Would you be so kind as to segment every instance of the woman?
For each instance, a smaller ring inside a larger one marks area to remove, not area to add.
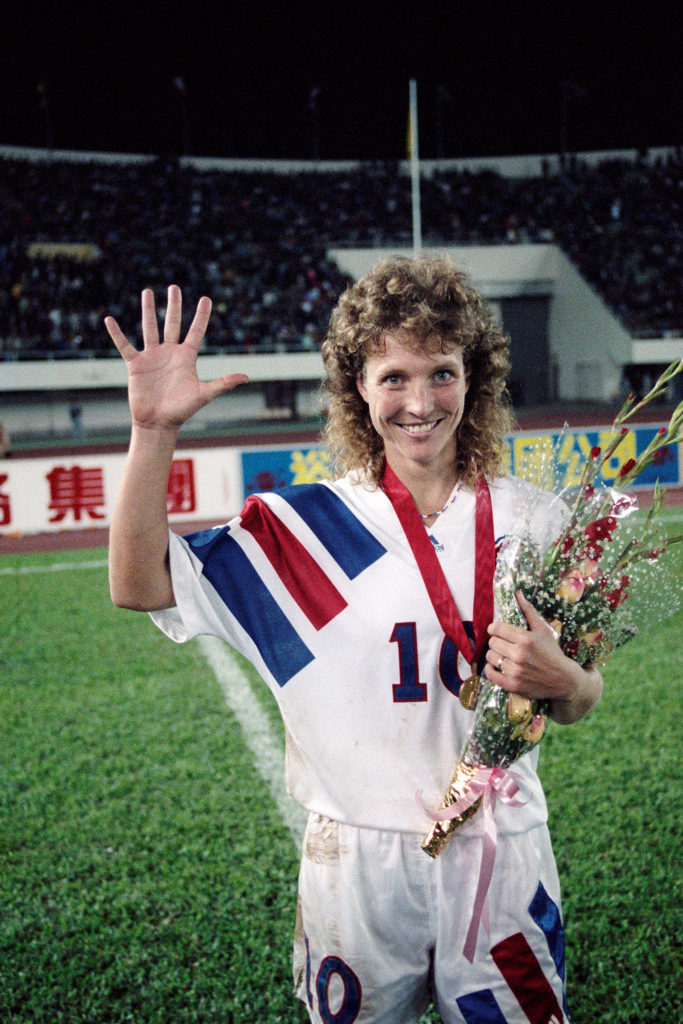
[[[535,501],[539,541],[545,529],[546,506],[530,489],[503,474],[505,436],[511,422],[504,395],[508,345],[466,277],[444,260],[394,258],[380,263],[340,297],[322,350],[330,405],[326,438],[341,476],[248,499],[241,515],[225,527],[180,539],[168,531],[165,509],[166,485],[178,429],[198,408],[246,379],[241,374],[199,383],[194,362],[210,316],[210,300],[202,299],[185,342],[180,343],[180,292],[170,288],[163,345],[159,345],[153,296],[143,292],[144,351],[136,352],[110,317],[106,327],[128,366],[133,425],[129,458],[111,527],[111,591],[115,604],[152,612],[155,622],[176,642],[206,631],[223,638],[252,660],[279,703],[287,731],[288,790],[311,812],[302,852],[294,965],[296,991],[315,1022],[413,1022],[423,1013],[432,995],[444,1022],[564,1020],[564,967],[559,891],[534,751],[516,763],[524,784],[525,803],[496,808],[498,843],[489,899],[489,921],[469,959],[462,954],[482,856],[483,824],[476,814],[436,860],[427,858],[420,845],[430,823],[424,808],[437,809],[467,732],[469,712],[459,698],[468,676],[479,670],[514,693],[550,699],[552,717],[567,724],[584,716],[600,698],[601,676],[564,657],[548,626],[520,594],[528,630],[494,622],[491,582],[496,542],[511,529],[521,501]]]

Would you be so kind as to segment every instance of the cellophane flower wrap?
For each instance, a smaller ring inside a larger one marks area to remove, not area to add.
[[[626,489],[649,466],[662,460],[666,448],[683,442],[683,402],[674,410],[667,427],[662,427],[639,457],[623,462],[615,486],[605,486],[603,472],[630,432],[625,423],[663,392],[683,368],[682,360],[669,366],[643,400],[627,399],[613,422],[611,436],[604,448],[593,448],[586,457],[578,487],[564,488],[557,485],[559,441],[551,450],[542,476],[545,492],[555,493],[550,504],[561,503],[561,523],[547,548],[539,548],[530,531],[531,508],[521,510],[518,527],[502,541],[497,558],[493,589],[500,620],[526,628],[526,621],[515,596],[521,590],[552,629],[564,653],[581,664],[605,664],[611,653],[643,628],[679,610],[681,585],[665,586],[661,555],[683,537],[667,535],[661,520],[664,493],[656,483],[648,514],[636,515],[637,501]],[[508,692],[482,675],[466,743],[439,810],[448,809],[442,820],[435,820],[422,846],[430,856],[437,856],[460,825],[478,810],[489,769],[506,769],[538,744],[545,733],[549,715],[549,701],[528,699]]]

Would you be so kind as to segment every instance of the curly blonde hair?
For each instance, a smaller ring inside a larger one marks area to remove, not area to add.
[[[385,461],[383,441],[372,425],[368,408],[357,388],[357,378],[363,375],[367,356],[383,349],[385,335],[400,331],[411,347],[423,348],[428,339],[437,338],[444,354],[460,347],[469,384],[463,417],[457,431],[456,468],[460,481],[471,486],[480,475],[492,477],[501,471],[504,462],[506,434],[512,427],[512,414],[504,382],[509,369],[509,339],[502,333],[467,275],[443,257],[394,257],[384,258],[342,294],[332,313],[328,333],[321,349],[325,371],[324,391],[329,403],[324,437],[337,472],[363,471],[377,484],[381,478]]]

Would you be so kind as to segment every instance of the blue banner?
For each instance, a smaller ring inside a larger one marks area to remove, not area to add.
[[[508,470],[514,475],[542,483],[547,481],[546,468],[552,459],[555,471],[554,489],[577,486],[580,482],[583,469],[594,448],[606,449],[614,434],[610,427],[575,427],[552,431],[530,431],[511,434],[508,440],[509,454]],[[644,452],[662,424],[635,426],[630,430],[603,468],[600,482],[608,486],[619,486],[620,474],[624,466]],[[655,461],[629,486],[628,490],[651,489],[658,480],[663,488],[682,486],[680,445],[673,445],[661,450]]]
[[[295,484],[316,482],[332,477],[328,453],[321,445],[274,448],[266,447],[243,451],[241,455],[245,499],[251,494],[280,489]]]
[[[508,437],[508,471],[515,475],[549,486],[548,469],[551,457],[556,471],[553,489],[578,485],[583,468],[593,449],[598,447],[604,450],[613,436],[611,426],[601,427],[574,427],[561,430],[547,430],[516,432]],[[301,483],[312,483],[332,477],[328,453],[321,445],[265,447],[243,451],[241,455],[245,498],[250,494],[273,490]],[[627,463],[642,453],[663,424],[657,423],[632,427],[603,469],[602,483],[618,487],[620,472]],[[681,446],[674,445],[660,451],[655,463],[649,467],[629,486],[629,490],[651,489],[657,480],[663,488],[683,486]]]

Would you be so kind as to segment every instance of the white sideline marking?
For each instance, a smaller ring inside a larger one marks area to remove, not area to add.
[[[308,813],[286,793],[284,782],[285,776],[285,760],[281,741],[273,734],[269,720],[236,661],[228,645],[213,636],[199,636],[198,641],[201,651],[218,680],[228,705],[237,719],[257,770],[265,782],[281,817],[297,847],[301,846]]]
[[[81,569],[102,568],[107,567],[108,563],[106,559],[101,560],[82,562],[64,562],[40,565],[0,567],[0,575],[17,575],[53,572],[74,569]]]

